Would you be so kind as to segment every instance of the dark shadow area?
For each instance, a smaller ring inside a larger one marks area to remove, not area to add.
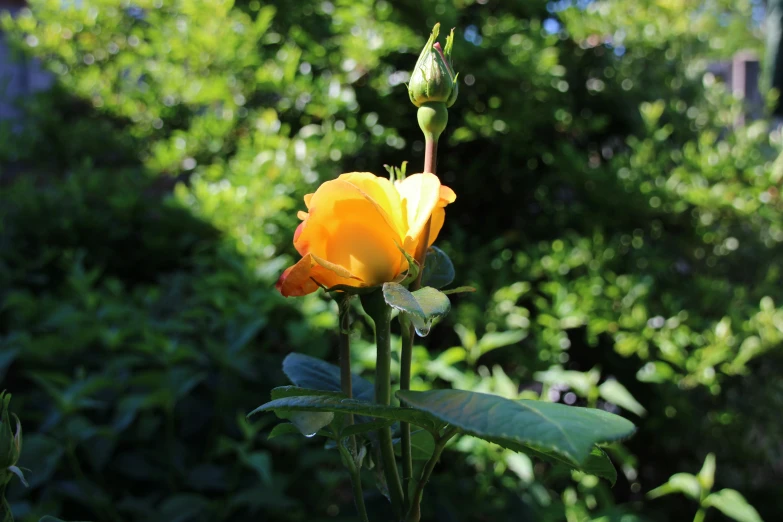
[[[23,101],[23,128],[5,129],[2,142],[0,223],[0,372],[4,388],[13,390],[15,411],[24,419],[25,441],[21,465],[28,469],[29,489],[14,483],[8,493],[18,520],[37,520],[45,514],[57,513],[66,520],[122,521],[130,519],[167,522],[193,516],[200,520],[290,519],[282,514],[302,510],[314,500],[306,494],[291,498],[280,490],[285,484],[257,493],[275,466],[284,466],[299,444],[273,452],[256,444],[256,434],[273,419],[250,426],[243,416],[276,385],[284,384],[278,369],[283,356],[295,345],[302,350],[328,348],[329,342],[312,339],[299,312],[276,295],[268,281],[259,281],[236,250],[213,225],[195,216],[170,196],[177,179],[148,172],[137,157],[143,146],[131,135],[129,122],[108,116],[57,87]],[[286,328],[298,331],[293,339]]]

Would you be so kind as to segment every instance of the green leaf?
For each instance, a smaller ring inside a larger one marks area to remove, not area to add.
[[[714,453],[709,453],[706,457],[702,468],[697,477],[701,486],[705,492],[709,492],[712,488],[714,484],[714,478],[716,466],[715,457]]]
[[[7,469],[19,478],[19,479],[25,487],[29,487],[29,485],[21,469],[16,466],[9,466]]]
[[[505,446],[524,446],[539,452],[555,455],[579,469],[588,459],[595,444],[620,440],[629,437],[635,430],[634,425],[626,419],[601,410],[575,407],[538,401],[526,400],[515,401],[492,395],[458,390],[435,390],[423,392],[398,391],[397,396],[410,407],[426,412],[468,434]]]
[[[334,419],[334,414],[330,412],[315,412],[311,413],[305,412],[276,412],[279,418],[291,421],[301,434],[309,438],[314,436],[324,427],[330,424]],[[275,387],[271,392],[272,399],[276,399],[288,397],[307,396],[322,396],[345,397],[342,393],[336,392],[306,389],[292,386]]]
[[[375,431],[382,428],[392,425],[395,421],[386,419],[378,419],[368,422],[358,422],[344,428],[341,433],[341,436],[346,437],[363,434],[369,432]]]
[[[438,289],[445,287],[453,281],[455,277],[455,271],[454,266],[448,255],[440,249],[432,245],[428,250],[426,255],[421,282],[421,287],[432,287]]]
[[[607,479],[613,487],[616,482],[617,472],[611,460],[603,449],[598,447],[594,447],[586,461],[582,463],[581,470],[586,473]]]
[[[334,412],[283,412],[277,414],[282,418],[287,419],[298,428],[302,435],[309,438],[314,436],[323,428],[331,423],[334,419]]]
[[[441,291],[446,295],[461,293],[471,293],[476,291],[476,288],[469,286],[459,286],[451,289],[443,290]]]
[[[400,311],[408,314],[414,324],[417,328],[425,324],[426,320],[424,312],[412,293],[403,286],[396,283],[384,283],[383,288],[384,298],[387,304]]]
[[[30,474],[29,481],[31,488],[36,488],[48,482],[56,471],[65,452],[59,441],[44,435],[38,434],[34,434],[25,438],[25,450],[20,459],[19,463],[22,468],[35,470],[35,472]]]
[[[290,423],[280,423],[273,428],[268,435],[267,440],[270,440],[277,437],[285,435],[296,434],[300,434],[299,429],[294,425]]]
[[[666,483],[652,490],[647,494],[648,498],[653,499],[666,495],[674,493],[682,493],[694,500],[699,500],[701,492],[701,486],[696,476],[688,473],[676,473],[670,477]]]
[[[513,345],[520,342],[527,336],[527,332],[523,330],[507,330],[509,331],[497,332],[491,332],[486,334],[478,341],[477,348],[477,352],[476,356],[479,357],[493,350],[503,347]]]
[[[424,430],[416,430],[411,433],[411,455],[414,460],[428,460],[433,454],[435,446],[435,441],[431,433]],[[393,443],[395,447],[395,453],[399,458],[401,455],[401,438],[394,438]]]
[[[421,307],[428,322],[434,323],[448,314],[451,308],[451,304],[449,299],[443,292],[431,287],[423,287],[413,292],[413,295]]]
[[[283,370],[287,377],[298,387],[337,392],[341,392],[340,377],[340,371],[339,367],[313,357],[297,353],[290,353],[283,362]],[[352,378],[352,386],[353,396],[358,400],[372,401],[374,397],[374,384],[353,373]]]
[[[412,293],[403,286],[396,283],[384,283],[383,288],[384,299],[389,306],[408,314],[418,335],[426,336],[435,322],[446,315],[450,310],[451,305],[447,296],[434,288],[424,287]]]
[[[534,379],[550,386],[564,384],[573,389],[579,396],[586,397],[595,388],[600,378],[600,373],[595,369],[585,372],[566,370],[559,367],[552,367],[547,370],[542,372],[535,372]]]
[[[646,410],[631,394],[621,383],[613,379],[609,379],[599,386],[599,393],[602,398],[607,401],[617,405],[641,417],[646,415]]]
[[[276,10],[273,6],[266,6],[260,9],[255,21],[254,28],[258,35],[265,33],[268,29],[274,17]]]
[[[543,450],[536,450],[520,444],[519,445],[511,443],[507,440],[496,441],[492,440],[497,444],[511,450],[526,454],[554,464],[562,464],[574,469],[608,480],[613,487],[616,482],[617,474],[616,469],[607,454],[600,448],[594,446],[586,460],[577,466],[571,461],[561,456],[554,452]]]
[[[668,364],[662,361],[647,362],[637,373],[636,377],[638,381],[652,383],[661,383],[668,382],[674,379],[675,373],[674,369]]]
[[[41,522],[66,522],[64,520],[50,516],[44,516],[38,521]]]
[[[240,457],[243,463],[255,471],[262,483],[266,485],[272,484],[273,480],[272,463],[269,453],[264,451],[249,452],[251,453],[241,452]]]
[[[740,522],[763,522],[763,521],[756,509],[751,505],[747,501],[740,493],[732,489],[723,489],[707,496],[704,502],[705,505],[716,508],[728,517]]]
[[[408,269],[406,273],[398,277],[394,282],[399,283],[403,285],[407,285],[416,280],[419,273],[419,265],[413,256],[410,255],[405,249],[398,245],[399,250],[405,258],[408,265]]]
[[[387,406],[355,399],[341,398],[334,396],[297,396],[274,400],[259,407],[251,412],[248,416],[267,411],[284,412],[295,412],[299,411],[318,412],[351,413],[395,421],[407,422],[424,428],[430,431],[436,431],[444,425],[427,413],[410,408]]]
[[[280,386],[272,389],[270,395],[273,400],[281,398],[297,396],[326,396],[345,397],[345,395],[340,392],[329,391],[304,388],[296,386]]]

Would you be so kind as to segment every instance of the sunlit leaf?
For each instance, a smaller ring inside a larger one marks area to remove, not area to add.
[[[515,450],[529,449],[531,453],[558,459],[578,469],[588,464],[599,472],[607,467],[605,461],[601,463],[589,461],[596,444],[621,440],[630,436],[635,430],[633,424],[623,418],[601,410],[575,407],[538,401],[524,400],[515,401],[492,395],[458,390],[436,390],[427,392],[399,391],[396,395],[408,406],[424,411],[466,433]]]
[[[757,510],[751,505],[747,501],[740,493],[732,489],[723,489],[708,495],[704,502],[705,505],[716,508],[728,517],[740,522],[763,522]]]

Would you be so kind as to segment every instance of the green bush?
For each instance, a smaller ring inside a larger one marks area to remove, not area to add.
[[[457,265],[458,283],[475,285],[477,293],[458,297],[451,317],[415,353],[414,375],[436,375],[442,385],[600,406],[629,415],[641,429],[630,442],[610,450],[621,473],[613,490],[590,476],[553,468],[481,442],[463,441],[455,449],[472,455],[449,460],[426,506],[445,520],[675,520],[696,509],[680,497],[644,498],[677,471],[695,471],[711,451],[719,464],[714,487],[741,491],[768,521],[776,517],[781,428],[775,413],[783,404],[779,281],[783,216],[779,192],[781,135],[762,122],[734,127],[742,106],[705,70],[708,60],[725,59],[739,49],[761,47],[749,1],[434,2],[232,2],[215,0],[64,3],[40,0],[1,26],[20,52],[38,57],[57,78],[56,88],[27,101],[24,131],[0,130],[3,187],[0,207],[0,365],[27,433],[22,465],[32,469],[30,489],[14,488],[11,505],[25,522],[49,513],[76,520],[351,520],[350,493],[336,456],[297,438],[265,440],[273,419],[243,420],[282,378],[278,361],[291,350],[333,358],[334,304],[316,297],[286,302],[271,285],[294,256],[290,241],[303,194],[342,171],[372,170],[409,160],[411,173],[422,163],[421,138],[403,84],[430,25],[457,26],[455,60],[463,85],[441,148],[439,174],[459,197],[448,213],[443,245]],[[355,365],[372,366],[371,345],[356,338]]]

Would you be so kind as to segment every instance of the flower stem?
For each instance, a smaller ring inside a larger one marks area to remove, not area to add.
[[[436,174],[437,162],[437,158],[438,138],[431,136],[425,136],[425,155],[423,172]]]
[[[390,327],[392,310],[385,302],[382,291],[379,290],[362,296],[362,305],[375,324],[375,332],[377,356],[376,363],[375,398],[377,404],[391,405],[391,336]],[[404,497],[396,462],[390,426],[378,430],[379,447],[385,476],[394,512],[398,517],[402,516]]]
[[[350,296],[344,296],[339,303],[339,320],[338,329],[341,390],[348,398],[352,398],[352,380],[350,350],[350,321],[349,317],[350,303]],[[355,505],[361,522],[369,522],[364,501],[361,479],[361,462],[357,457],[356,438],[352,435],[349,439],[349,447],[346,449],[342,442],[338,439],[338,447],[348,468],[351,479]],[[346,414],[345,425],[349,426],[353,424],[354,420],[353,414]]]
[[[414,339],[414,331],[412,323],[401,314],[400,318],[401,334],[401,340],[402,344],[401,351],[400,390],[410,390],[412,354],[412,350]],[[410,507],[410,487],[413,477],[413,464],[411,442],[411,433],[410,424],[402,422],[400,424],[403,477],[404,501],[404,505],[406,512]]]
[[[350,296],[345,296],[340,300],[339,305],[338,337],[339,343],[340,379],[342,393],[352,399],[352,380],[350,350],[350,321],[349,317],[350,303]],[[346,426],[352,425],[354,421],[353,413],[346,414]],[[355,441],[355,437],[351,437],[350,447],[349,448],[352,453],[356,450]]]
[[[432,455],[426,464],[420,479],[417,484],[415,492],[412,499],[412,503],[406,518],[406,522],[419,522],[421,518],[420,506],[423,494],[424,488],[426,486],[443,450],[448,442],[457,432],[456,428],[450,428],[441,436],[436,440],[436,444]]]
[[[410,386],[413,342],[415,338],[413,324],[406,320],[401,320],[402,340],[401,355],[400,390],[409,390]],[[411,429],[408,423],[400,423],[405,509],[410,509],[410,485],[413,475],[413,470],[411,440]],[[425,158],[423,172],[436,174],[438,140],[441,133],[423,128],[425,139]],[[427,222],[419,242],[418,248],[414,256],[419,265],[419,274],[410,289],[414,291],[420,288],[429,241],[431,222],[431,217]]]

